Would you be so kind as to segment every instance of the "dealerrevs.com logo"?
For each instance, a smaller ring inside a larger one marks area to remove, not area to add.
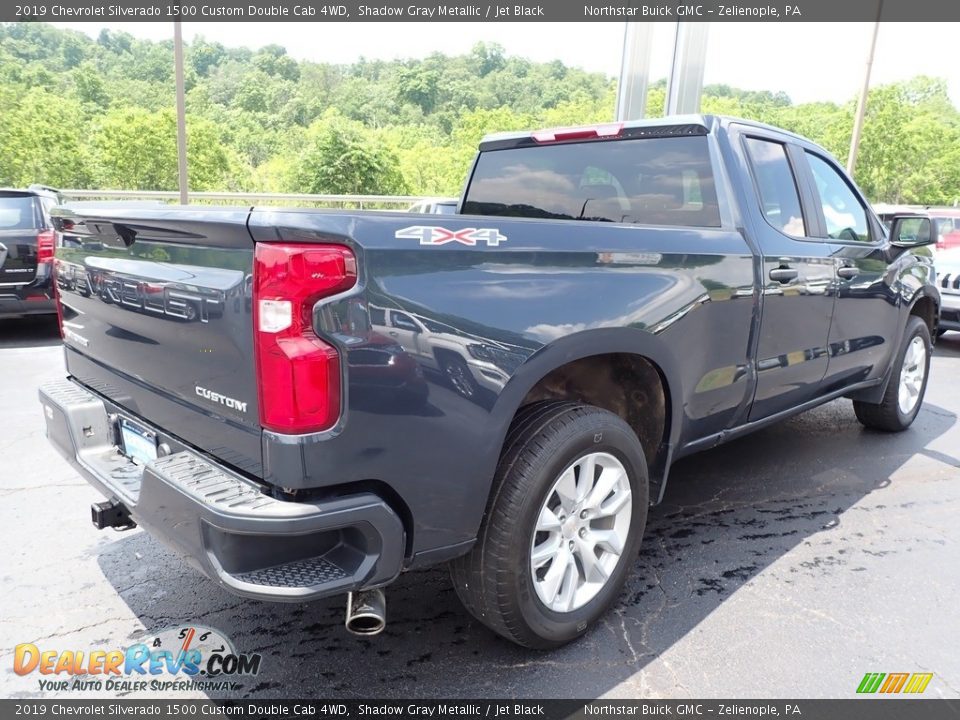
[[[259,653],[238,653],[230,640],[220,631],[204,626],[190,625],[168,628],[155,635],[148,636],[125,648],[97,648],[85,650],[64,650],[41,648],[31,642],[16,645],[14,656],[14,673],[23,676],[37,673],[40,691],[114,691],[126,693],[135,691],[214,690],[237,690],[240,686],[233,678],[259,674],[261,657]]]

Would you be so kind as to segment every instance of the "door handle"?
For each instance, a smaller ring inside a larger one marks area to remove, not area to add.
[[[785,283],[798,278],[800,272],[796,269],[787,267],[779,267],[770,270],[769,275],[770,279],[781,283]]]
[[[399,334],[395,331],[389,331],[388,334],[393,337],[397,337],[398,335]]]
[[[842,266],[837,269],[836,273],[840,278],[847,279],[852,279],[859,275],[859,269],[855,266]]]

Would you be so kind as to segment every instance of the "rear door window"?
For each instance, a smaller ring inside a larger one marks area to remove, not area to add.
[[[747,137],[745,143],[756,181],[763,214],[767,221],[775,228],[786,234],[797,237],[801,237],[807,234],[796,182],[786,151],[786,147],[781,143],[751,137]]]
[[[676,226],[718,227],[722,224],[706,136],[651,138],[547,145],[481,152],[470,183],[462,212],[472,214]]]

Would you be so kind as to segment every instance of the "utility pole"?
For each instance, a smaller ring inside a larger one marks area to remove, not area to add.
[[[174,21],[174,47],[176,98],[178,169],[178,176],[180,203],[184,205],[188,204],[187,149],[185,110],[184,68],[183,45],[181,23],[180,21]]]
[[[624,42],[621,69],[618,86],[616,110],[616,121],[625,121],[641,119],[645,116],[651,57],[653,23],[640,23],[626,22],[625,28]]]
[[[870,46],[866,64],[862,89],[858,101],[846,168],[848,175],[853,176],[864,122],[872,68],[883,5],[883,0],[878,0],[877,20],[874,24]]]

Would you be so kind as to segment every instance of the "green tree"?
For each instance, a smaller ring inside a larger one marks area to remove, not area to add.
[[[559,61],[540,63],[506,54],[501,46],[481,43],[462,55],[432,54],[420,60],[365,60],[343,65],[297,61],[276,44],[256,50],[227,47],[198,38],[185,47],[191,185],[196,188],[257,190],[363,188],[370,192],[392,192],[401,187],[418,194],[454,194],[460,190],[481,136],[494,131],[599,122],[613,118],[616,86],[612,78],[570,67]],[[0,23],[0,107],[4,108],[3,138],[0,144],[0,182],[11,185],[40,181],[58,185],[175,188],[175,132],[171,112],[174,91],[172,43],[138,40],[127,33],[104,30],[97,39],[42,23]],[[960,198],[960,113],[948,97],[943,80],[919,77],[909,82],[872,88],[856,172],[858,182],[875,201],[951,203]],[[856,101],[794,104],[785,93],[712,84],[704,89],[702,110],[749,118],[786,128],[818,142],[844,162],[848,151]],[[655,118],[663,114],[665,81],[650,85],[646,115]],[[305,172],[302,159],[317,163]]]
[[[88,62],[74,70],[73,75],[77,96],[80,101],[91,105],[98,109],[104,109],[109,105],[110,99],[101,75],[92,63]]]
[[[402,194],[409,191],[400,169],[397,155],[356,121],[350,121],[334,111],[328,111],[322,118],[314,122],[307,131],[306,146],[299,156],[293,179],[295,191],[309,193],[362,194]]]
[[[277,45],[267,45],[255,54],[253,61],[255,67],[270,76],[275,76],[288,81],[297,81],[300,76],[300,70],[297,62],[288,56],[285,48]]]
[[[398,93],[400,100],[417,105],[425,114],[433,111],[436,103],[441,75],[437,70],[420,65],[414,67],[402,69],[399,74],[398,87]]]
[[[78,123],[64,123],[62,117],[83,117],[83,110],[73,98],[62,98],[41,88],[26,89],[0,85],[0,107],[5,108],[3,140],[0,144],[0,186],[24,186],[34,183],[40,183],[63,187],[72,186],[85,187],[92,179],[87,155],[85,151],[83,129]]]
[[[99,165],[98,172],[100,182],[110,188],[172,190],[177,188],[177,154],[175,114],[170,109],[154,113],[135,108],[108,111],[94,140],[94,153]],[[221,147],[217,129],[210,121],[190,116],[187,120],[187,150],[189,187],[194,190],[215,189],[221,184],[229,168],[227,155]]]
[[[960,118],[948,97],[945,82],[920,76],[908,82],[879,87],[870,92],[856,171],[856,179],[870,197],[896,203],[945,204],[954,202],[960,194]]]
[[[185,51],[186,59],[198,76],[207,77],[210,73],[226,56],[226,50],[220,43],[210,42],[201,37],[197,37],[188,47]]]

